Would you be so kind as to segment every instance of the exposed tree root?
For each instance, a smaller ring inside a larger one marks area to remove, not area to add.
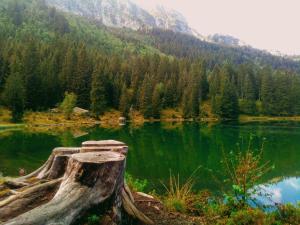
[[[108,141],[94,141],[84,142],[81,148],[55,148],[45,164],[35,171],[26,176],[5,182],[2,186],[3,189],[8,190],[6,195],[0,201],[0,223],[7,225],[37,225],[72,224],[82,216],[89,209],[95,207],[101,207],[105,200],[112,199],[110,218],[110,224],[120,224],[122,221],[122,208],[131,216],[146,224],[153,224],[153,222],[137,209],[134,203],[134,199],[129,188],[124,181],[124,177],[126,161],[126,155],[128,148],[124,143],[110,140]]]

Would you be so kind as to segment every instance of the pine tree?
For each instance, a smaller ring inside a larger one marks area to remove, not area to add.
[[[291,111],[293,115],[300,115],[300,79],[298,75],[296,75],[292,77],[293,83],[292,81],[291,90],[291,96],[290,101],[292,109]]]
[[[191,85],[190,85],[184,90],[183,94],[182,103],[183,117],[186,118],[192,118],[193,116],[193,112],[192,114],[193,109],[192,90]]]
[[[125,84],[122,89],[119,106],[119,110],[121,111],[123,116],[126,117],[128,117],[129,112],[131,105],[131,97],[129,91],[126,86]]]
[[[6,105],[12,112],[12,118],[13,122],[17,122],[21,120],[23,116],[25,104],[25,89],[23,83],[24,83],[22,78],[20,74],[18,73],[12,73],[14,74],[10,74],[6,81],[2,97]]]
[[[86,48],[84,44],[81,44],[78,50],[77,57],[77,64],[75,74],[74,72],[73,85],[74,91],[78,98],[78,106],[81,107],[85,108],[89,108],[90,104],[91,79],[91,65],[90,67],[89,59]]]
[[[73,80],[75,75],[76,61],[76,59],[73,48],[71,47],[68,48],[63,61],[61,73],[60,72],[59,79],[63,90],[68,91],[68,92],[75,91],[74,87],[75,85]]]
[[[209,90],[209,84],[207,78],[207,66],[205,61],[204,60],[201,64],[201,70],[200,68],[201,73],[200,78],[200,83],[201,99],[202,101],[206,100],[208,96]]]
[[[5,80],[6,80],[8,76],[10,71],[9,68],[9,64],[5,58],[0,54],[0,92],[1,92],[4,86],[5,82]],[[11,56],[14,57],[16,56]]]
[[[254,78],[252,73],[247,73],[244,78],[243,87],[243,96],[241,100],[241,104],[240,106],[241,112],[252,115],[256,113],[256,98],[255,87]]]
[[[176,90],[176,85],[174,80],[168,80],[166,84],[163,99],[163,107],[166,108],[173,108],[175,106]]]
[[[189,83],[190,81],[191,94],[190,99],[191,103],[190,109],[191,107],[191,117],[196,118],[199,116],[200,112],[200,105],[202,94],[201,83],[202,85],[202,72],[203,72],[200,64],[194,64],[191,69],[191,73],[190,75],[191,77]]]
[[[209,95],[211,99],[211,101],[212,109],[213,113],[218,114],[220,106],[220,101],[219,101],[221,86],[221,80],[222,80],[221,76],[220,72],[221,73],[219,66],[215,66],[210,76],[211,77],[210,82]]]
[[[163,103],[163,91],[164,87],[162,83],[160,83],[155,86],[152,98],[152,104],[153,110],[152,114],[154,118],[160,118],[160,113],[162,109]]]
[[[275,103],[274,87],[275,89],[272,73],[273,72],[269,69],[271,68],[264,68],[262,72],[261,91],[261,95],[260,93],[262,104],[262,112],[267,115],[272,115],[276,114],[275,106],[276,102]]]
[[[220,97],[220,108],[218,113],[222,120],[223,119],[237,119],[238,115],[239,115],[238,100],[237,94],[234,86],[229,80],[227,77],[223,80],[223,82]]]
[[[33,110],[37,110],[42,104],[43,102],[42,85],[41,76],[39,73],[39,58],[37,46],[35,44],[33,39],[32,38],[26,46],[26,47],[23,59],[22,66],[23,70],[21,74],[24,75],[25,84],[26,98],[26,107]]]
[[[106,76],[102,66],[98,64],[94,71],[92,75],[92,86],[90,94],[91,104],[91,109],[93,113],[96,117],[98,117],[104,113],[107,110],[108,104],[107,86],[106,81]]]
[[[152,99],[153,90],[152,85],[152,81],[149,74],[146,74],[144,80],[140,89],[139,107],[145,118],[149,118],[153,116]]]
[[[286,74],[282,72],[277,72],[275,75],[275,94],[274,92],[275,98],[275,102],[274,106],[275,112],[273,112],[277,115],[284,115],[286,116],[291,114],[292,105],[291,102],[291,90],[292,82]]]

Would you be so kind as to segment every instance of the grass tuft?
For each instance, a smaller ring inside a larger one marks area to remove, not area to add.
[[[170,211],[174,211],[184,213],[188,211],[191,207],[191,203],[192,203],[195,197],[195,196],[192,190],[195,182],[193,178],[191,177],[186,180],[187,181],[182,184],[181,185],[179,175],[175,176],[171,174],[170,175],[169,181],[169,185],[167,188],[167,186],[163,184],[166,190],[166,195],[164,198],[164,204],[166,208]]]

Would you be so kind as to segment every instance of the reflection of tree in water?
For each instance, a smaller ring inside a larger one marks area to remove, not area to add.
[[[0,170],[6,175],[17,175],[19,168],[25,168],[28,172],[40,166],[44,160],[48,157],[49,153],[54,147],[61,146],[79,146],[81,142],[88,140],[115,139],[122,141],[128,144],[129,148],[129,153],[127,163],[127,168],[129,173],[138,178],[147,179],[157,187],[161,187],[160,181],[166,182],[169,177],[169,172],[171,168],[173,174],[179,173],[182,180],[190,176],[197,167],[202,166],[202,169],[198,170],[197,175],[198,181],[196,186],[199,188],[205,188],[216,189],[217,186],[207,169],[214,171],[222,171],[220,164],[222,157],[222,147],[225,152],[237,151],[237,143],[240,143],[242,150],[247,145],[251,134],[254,136],[253,143],[254,148],[259,148],[265,137],[266,139],[264,150],[264,159],[269,160],[275,165],[275,169],[265,176],[264,182],[277,177],[281,177],[294,176],[300,169],[299,161],[300,155],[298,150],[300,146],[300,128],[296,126],[288,126],[261,124],[248,124],[244,125],[230,124],[223,124],[210,125],[194,123],[181,123],[177,124],[171,123],[147,123],[142,126],[136,127],[129,124],[119,129],[95,127],[84,131],[90,133],[84,136],[78,135],[74,135],[69,131],[65,131],[58,135],[52,135],[40,133],[31,133],[23,131],[12,131],[10,135],[0,136]],[[222,174],[218,177],[222,180]]]

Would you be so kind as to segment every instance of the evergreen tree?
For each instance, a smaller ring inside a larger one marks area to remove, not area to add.
[[[74,80],[76,64],[76,58],[74,53],[74,49],[71,47],[69,47],[65,55],[62,66],[62,69],[59,76],[61,85],[64,90],[69,92],[71,91],[75,91],[75,87],[74,89],[75,84]]]
[[[155,86],[152,98],[152,104],[153,110],[152,114],[154,118],[160,118],[160,113],[162,109],[163,103],[163,91],[164,87],[162,83],[160,83]]]
[[[213,113],[218,114],[218,113],[220,106],[220,99],[221,81],[221,77],[220,70],[219,66],[215,66],[210,76],[210,82],[209,95],[211,99],[211,104]]]
[[[11,110],[12,114],[12,118],[13,122],[17,122],[21,120],[23,116],[25,104],[25,89],[23,84],[23,80],[20,74],[18,73],[13,73],[15,74],[10,74],[6,81],[4,89],[2,96],[3,100],[8,108]]]
[[[145,118],[149,118],[153,116],[152,99],[153,89],[152,85],[152,81],[149,74],[146,74],[144,80],[140,89],[139,110],[140,109],[143,114]]]
[[[291,87],[291,95],[290,102],[292,109],[292,111],[291,109],[293,115],[300,115],[300,77],[297,75],[296,75],[292,77],[293,81]]]
[[[275,89],[272,73],[273,72],[269,69],[271,68],[264,68],[262,72],[261,91],[261,95],[260,93],[262,104],[262,112],[267,115],[275,115],[276,113],[275,106],[276,102],[275,101],[275,97],[274,93]]]
[[[292,109],[291,100],[291,89],[292,83],[289,78],[286,74],[281,72],[277,72],[275,75],[275,82],[274,80],[275,85],[275,89],[274,98],[275,98],[274,103],[274,113],[277,115],[284,115],[286,116],[291,114],[291,107]]]
[[[230,82],[228,78],[225,78],[223,82],[220,98],[220,108],[218,113],[222,120],[223,119],[237,119],[239,112],[238,103],[238,99],[234,85]]]
[[[174,80],[168,80],[165,87],[163,99],[163,107],[166,108],[171,108],[175,106],[176,92],[176,84]]]
[[[123,116],[128,117],[129,112],[131,105],[131,97],[130,92],[127,88],[125,84],[122,89],[120,100],[119,109],[122,113]]]
[[[184,91],[183,94],[182,102],[183,102],[182,106],[183,112],[183,117],[186,118],[192,118],[193,116],[193,103],[192,92],[192,88],[190,84]]]
[[[70,119],[77,101],[77,97],[74,93],[70,93],[66,92],[65,95],[63,102],[60,104],[60,108],[62,111],[66,119],[68,120]]]
[[[32,38],[26,46],[26,47],[23,59],[22,72],[21,74],[24,75],[26,94],[26,106],[28,109],[37,110],[43,103],[42,84],[41,77],[39,73],[39,56],[37,47]]]
[[[207,77],[207,66],[205,61],[204,60],[201,64],[200,73],[201,71],[200,83],[201,99],[203,101],[207,99],[209,91],[209,85]]]
[[[108,105],[108,97],[107,92],[106,77],[102,66],[98,64],[94,71],[92,75],[92,86],[90,94],[91,104],[91,109],[93,113],[96,117],[98,117],[104,113],[107,109]]]
[[[86,48],[84,44],[81,44],[78,50],[77,55],[77,63],[76,70],[74,75],[73,82],[74,88],[73,86],[74,91],[77,96],[78,100],[78,106],[81,107],[85,108],[89,108],[90,104],[91,81],[91,67],[89,61],[89,59]]]
[[[255,87],[254,78],[252,73],[247,73],[244,78],[243,87],[243,93],[240,105],[240,109],[242,113],[249,114],[251,115],[256,113],[256,98]]]

